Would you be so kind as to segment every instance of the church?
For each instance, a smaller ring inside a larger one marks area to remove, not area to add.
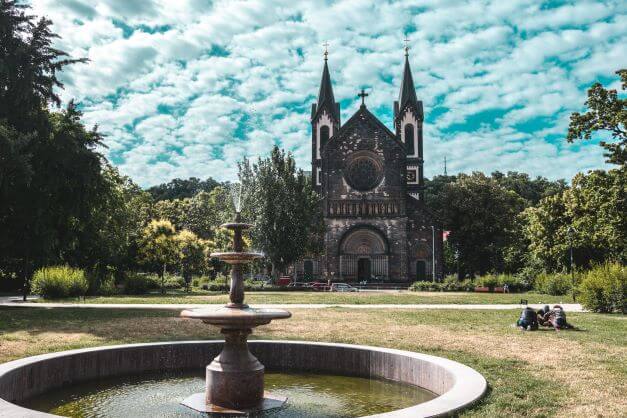
[[[324,250],[321,256],[302,260],[293,267],[297,280],[329,280],[347,282],[381,281],[397,283],[441,279],[443,270],[442,255],[442,228],[424,202],[423,105],[417,98],[406,48],[402,81],[398,100],[393,102],[394,126],[392,131],[369,111],[365,102],[366,94],[362,89],[360,109],[343,124],[340,117],[340,104],[335,101],[326,51],[317,103],[312,104],[311,117],[312,182],[320,196],[325,225]]]

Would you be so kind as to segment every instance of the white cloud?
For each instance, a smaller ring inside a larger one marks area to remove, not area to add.
[[[345,101],[341,116],[346,120],[358,108],[356,94],[361,87],[369,87],[369,108],[386,111],[380,117],[389,124],[392,104],[397,97],[403,65],[402,40],[407,29],[411,31],[411,62],[419,98],[423,100],[427,117],[425,128],[426,173],[430,175],[441,172],[443,156],[447,155],[450,171],[520,170],[555,178],[572,176],[576,171],[603,166],[602,150],[594,143],[569,145],[553,138],[565,134],[569,112],[582,109],[586,86],[600,77],[609,77],[618,68],[627,66],[624,49],[627,39],[627,5],[619,1],[569,1],[554,7],[531,0],[473,0],[469,1],[435,0],[377,2],[373,0],[314,1],[272,0],[245,1],[165,0],[32,0],[34,12],[50,17],[61,37],[57,45],[74,56],[91,58],[87,64],[73,66],[61,75],[66,84],[63,100],[74,98],[83,103],[86,123],[99,125],[107,135],[108,151],[123,171],[144,186],[187,176],[233,179],[238,158],[267,153],[275,143],[293,152],[300,167],[308,169],[310,154],[309,108],[318,90],[322,65],[322,41],[331,43],[329,62],[337,100]],[[490,120],[477,118],[490,112],[501,115]],[[253,115],[243,127],[244,115]],[[441,115],[430,117],[436,107]]]

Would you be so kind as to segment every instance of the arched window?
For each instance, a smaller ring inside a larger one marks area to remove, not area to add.
[[[414,155],[415,153],[414,140],[414,126],[411,124],[406,124],[404,130],[404,136],[407,155]]]
[[[322,150],[328,141],[330,134],[330,130],[328,126],[325,125],[320,127],[320,148],[321,152]]]

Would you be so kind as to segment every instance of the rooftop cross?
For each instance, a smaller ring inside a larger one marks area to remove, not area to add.
[[[323,44],[324,48],[325,46],[324,57],[325,62],[328,58],[328,48],[329,44],[326,40]]]
[[[404,40],[405,46],[404,48],[405,52],[405,56],[408,56],[409,46],[409,44],[410,40],[406,37]]]
[[[364,92],[366,91],[363,88],[360,93],[356,96],[361,97],[362,101],[361,107],[362,106],[366,107],[365,106],[365,96],[366,98],[369,94]]]

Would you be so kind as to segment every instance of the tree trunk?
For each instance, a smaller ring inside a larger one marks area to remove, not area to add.
[[[29,286],[30,270],[29,266],[30,264],[30,260],[28,256],[27,255],[24,261],[23,274],[23,284],[22,293],[23,301],[26,302],[29,291]]]
[[[164,294],[166,294],[164,284],[165,286],[165,277],[167,269],[167,263],[164,263],[163,267],[163,271],[161,273],[161,293]]]

